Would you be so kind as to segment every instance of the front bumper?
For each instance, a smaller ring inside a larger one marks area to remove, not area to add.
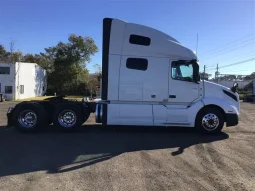
[[[237,114],[226,114],[226,125],[227,127],[232,126],[236,126],[237,124],[238,126],[239,118]]]

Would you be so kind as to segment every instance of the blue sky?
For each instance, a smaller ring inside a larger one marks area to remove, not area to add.
[[[93,64],[101,64],[102,26],[102,18],[107,17],[119,18],[126,21],[150,26],[166,33],[174,37],[184,45],[195,51],[196,49],[196,37],[198,33],[198,55],[201,66],[208,65],[207,71],[211,73],[215,72],[217,62],[220,67],[230,64],[250,59],[255,57],[255,1],[249,0],[187,0],[114,0],[110,1],[106,0],[96,0],[92,1],[84,0],[1,0],[0,9],[0,41],[8,50],[10,39],[14,40],[16,50],[25,53],[36,53],[43,52],[46,47],[52,46],[61,41],[66,41],[69,34],[73,33],[84,36],[89,36],[93,38],[99,48],[99,52],[92,58],[92,62],[87,64],[88,68],[92,71],[94,70]],[[248,74],[255,71],[255,60],[230,67],[220,69],[220,73],[243,74]]]

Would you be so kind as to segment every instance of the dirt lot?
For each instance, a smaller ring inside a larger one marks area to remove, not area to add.
[[[0,190],[26,190],[104,190],[129,190],[133,191],[144,190],[241,190],[255,190],[255,105],[247,103],[241,103],[241,120],[239,126],[225,128],[222,134],[215,136],[206,136],[197,134],[189,129],[182,130],[170,128],[166,129],[146,128],[107,130],[95,125],[90,124],[77,133],[67,134],[48,129],[38,134],[22,134],[12,129],[4,127],[6,123],[5,111],[12,104],[0,102]],[[93,115],[90,121],[94,120]]]

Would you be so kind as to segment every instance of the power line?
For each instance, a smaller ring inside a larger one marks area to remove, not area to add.
[[[204,58],[206,58],[214,56],[219,54],[222,55],[221,53],[224,53],[229,51],[231,52],[232,50],[236,50],[249,45],[251,44],[255,44],[255,37],[253,41],[247,41],[244,43],[239,44],[238,46],[234,46],[224,49],[223,49],[220,51],[207,55],[208,56]],[[241,45],[243,46],[240,46]]]
[[[219,67],[221,68],[219,69],[224,68],[232,66],[237,65],[248,62],[255,60],[255,57],[247,60],[246,60],[234,63],[222,66],[223,67]]]
[[[215,67],[217,65],[208,65],[210,66],[206,65],[205,64],[206,68]]]
[[[198,54],[197,55],[198,46],[198,35],[197,33],[197,37],[196,48],[196,57]]]
[[[255,68],[254,70],[248,69],[244,69],[246,70],[233,70],[235,71],[231,70],[228,72],[233,72],[246,71],[255,71]]]
[[[241,55],[237,55],[225,58],[223,59],[226,60],[230,59],[232,61],[236,61],[242,59],[248,59],[247,57],[253,56],[255,55],[255,51],[253,52],[249,52]],[[216,64],[212,64],[210,65],[206,65],[206,68],[216,67]],[[216,60],[213,62],[223,62],[220,60]],[[234,58],[236,59],[233,59]]]
[[[212,53],[208,55],[205,56],[207,57],[209,56],[210,57],[214,55],[216,55],[223,52],[230,50],[232,50],[234,46],[234,49],[238,49],[242,47],[245,47],[246,46],[254,43],[255,45],[255,37],[252,39],[250,39],[243,42],[239,44],[235,45],[232,46],[224,49],[222,49],[218,51]],[[239,46],[242,45],[244,46]]]
[[[218,57],[218,56],[226,54],[233,51],[244,47],[251,44],[255,44],[255,42],[251,42],[251,43],[246,44],[242,46],[232,49],[229,50],[220,54],[217,53],[217,54],[208,55],[210,56],[208,58],[214,57]]]
[[[244,69],[246,70],[229,70],[226,72],[240,72],[247,71],[251,71],[251,74],[253,70],[249,69]],[[255,69],[254,70],[255,72]],[[241,74],[240,73],[240,75],[241,75]]]
[[[255,60],[255,56],[254,58],[252,58],[238,62],[226,65],[222,65],[224,66],[217,68],[219,67],[215,68],[208,69],[205,71],[209,71],[214,70],[218,71],[218,69],[220,69],[232,66],[237,65],[248,62]],[[238,72],[243,71],[248,71],[251,69],[247,70],[238,70]],[[233,71],[228,71],[231,72],[235,72]]]
[[[231,59],[239,57],[242,58],[240,57],[248,56],[255,55],[255,50],[252,52],[251,52],[244,54],[240,55],[236,55],[225,58],[223,59]]]
[[[252,43],[255,39],[255,37],[254,37],[250,39],[249,39],[239,43],[240,44],[233,45],[229,47],[221,49],[220,49],[209,54],[210,55],[212,55],[220,53],[223,51],[225,51],[234,47],[237,47],[241,45],[251,41]]]
[[[248,35],[245,37],[243,37],[239,39],[232,41],[222,46],[212,50],[206,52],[206,54],[205,52],[203,56],[207,55],[208,53],[211,54],[211,53],[216,51],[216,52],[221,49],[227,47],[232,44],[241,40],[242,41],[244,39],[248,40],[246,38],[250,37],[254,35],[255,35],[254,33],[249,35]],[[253,36],[252,39],[254,38]]]

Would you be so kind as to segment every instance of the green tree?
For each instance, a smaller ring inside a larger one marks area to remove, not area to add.
[[[244,80],[250,80],[255,79],[255,72],[253,72],[253,73],[245,77]]]
[[[88,82],[88,86],[86,87],[88,87],[88,91],[89,91],[91,97],[96,94],[97,89],[98,91],[99,84],[100,82],[98,81],[98,77],[94,75],[90,75],[89,78]]]
[[[84,94],[85,92],[77,92],[78,90],[81,91],[80,85],[84,86],[84,91],[85,91],[86,87],[85,87],[89,79],[88,71],[86,68],[86,63],[89,63],[91,60],[90,56],[95,54],[98,50],[97,46],[95,44],[93,39],[88,37],[77,36],[73,34],[71,34],[68,39],[68,43],[59,42],[56,46],[45,48],[45,53],[40,54],[50,63],[52,61],[53,69],[48,74],[48,88],[55,91],[59,94],[80,94],[80,93]]]
[[[53,69],[53,61],[46,58],[48,57],[42,53],[40,54],[34,54],[36,55],[31,54],[27,54],[23,57],[22,61],[25,62],[31,63],[35,63],[42,67],[43,68],[48,72],[51,72]]]
[[[16,52],[14,50],[14,43],[12,40],[10,43],[10,51],[6,51],[6,50],[3,45],[0,44],[0,60],[1,62],[5,62],[12,63],[22,61],[23,57],[22,51],[21,53],[20,51]]]
[[[2,60],[4,59],[7,52],[6,51],[3,45],[0,44],[0,61],[4,61]]]
[[[95,64],[94,67],[96,70],[95,74],[96,74],[99,84],[102,77],[102,69],[101,65],[97,64]]]
[[[209,79],[212,75],[207,73],[201,72],[200,73],[200,78],[203,80],[209,80]]]

